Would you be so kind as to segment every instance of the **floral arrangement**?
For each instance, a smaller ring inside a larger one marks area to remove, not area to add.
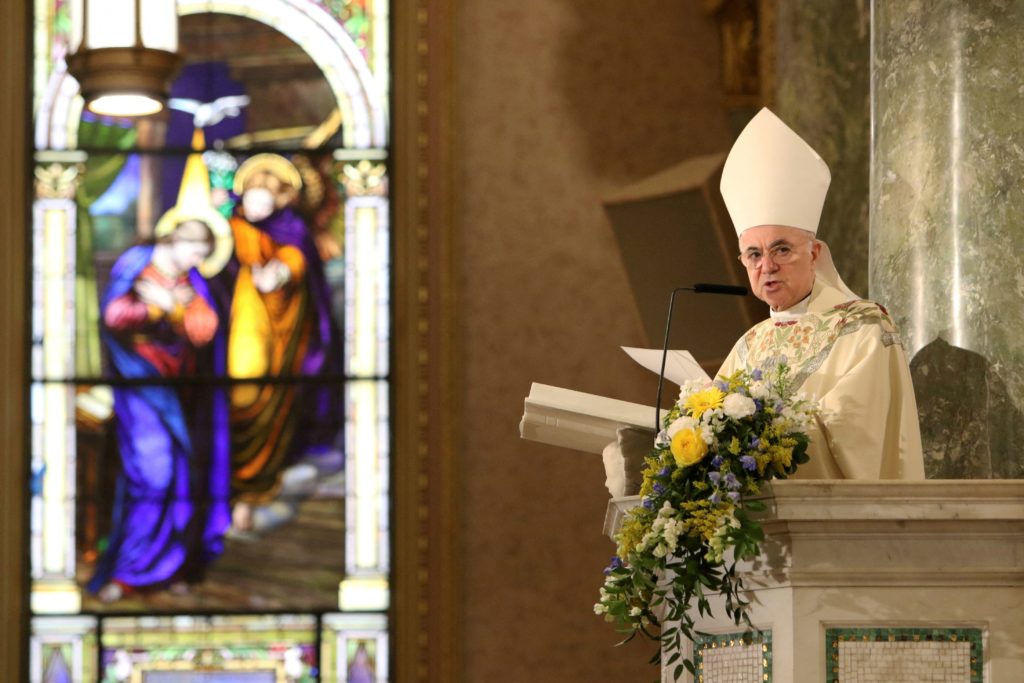
[[[774,478],[786,478],[808,459],[806,429],[816,414],[816,404],[791,391],[788,367],[781,362],[768,371],[741,371],[713,382],[694,380],[683,385],[679,399],[663,420],[663,426],[647,459],[640,493],[642,504],[629,511],[617,536],[618,552],[607,569],[595,611],[629,635],[623,643],[640,634],[661,643],[678,678],[683,668],[695,674],[693,662],[682,655],[681,639],[693,639],[693,619],[688,613],[695,600],[700,614],[711,612],[707,594],[718,593],[724,597],[726,611],[736,624],[750,623],[741,580],[735,572],[735,561],[757,557],[764,532],[750,514],[764,510],[764,504],[750,498],[759,494],[763,483]],[[660,662],[662,647],[650,661]]]

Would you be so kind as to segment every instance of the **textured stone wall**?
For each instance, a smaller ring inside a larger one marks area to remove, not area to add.
[[[1022,477],[1024,470],[1018,436],[1024,433],[1024,218],[1024,56],[1019,42],[1024,23],[1024,3],[1004,1],[976,3],[965,0],[937,0],[933,2],[875,3],[873,101],[875,128],[871,216],[871,291],[889,304],[905,338],[919,404],[928,474],[934,477]]]
[[[608,496],[600,457],[519,440],[517,427],[532,380],[635,401],[654,401],[656,377],[632,363],[618,345],[642,345],[642,331],[610,224],[600,202],[603,195],[690,157],[728,149],[730,139],[720,102],[717,28],[697,2],[536,0],[479,0],[460,5],[456,29],[456,164],[459,169],[457,202],[462,262],[459,290],[462,350],[461,567],[463,658],[462,680],[499,682],[546,681],[575,682],[652,680],[658,672],[645,662],[654,649],[636,642],[617,649],[618,634],[591,611],[605,566],[615,547],[600,533]]]

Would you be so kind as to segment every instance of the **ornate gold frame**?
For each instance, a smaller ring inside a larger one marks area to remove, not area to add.
[[[458,483],[455,461],[458,410],[455,335],[456,328],[452,155],[453,0],[414,0],[393,5],[394,110],[393,115],[394,346],[393,536],[392,679],[398,681],[451,681],[458,680],[456,624],[456,495]],[[0,89],[9,96],[0,100],[0,288],[8,302],[0,308],[0,386],[3,398],[0,421],[0,565],[5,569],[0,585],[0,612],[4,616],[0,640],[0,680],[26,680],[27,597],[21,569],[27,565],[27,520],[25,438],[27,268],[30,130],[29,113],[30,36],[29,3],[0,3]]]
[[[393,3],[394,110],[393,115],[395,320],[393,492],[394,585],[393,681],[454,681],[458,679],[456,624],[456,505],[459,476],[455,466],[458,428],[456,324],[452,144],[454,0],[419,0]]]

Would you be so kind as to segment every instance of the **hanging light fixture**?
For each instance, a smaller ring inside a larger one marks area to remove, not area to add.
[[[116,116],[142,116],[159,112],[166,102],[171,78],[183,60],[178,53],[178,19],[175,0],[72,0],[70,10],[72,18],[71,53],[67,60],[68,71],[78,80],[87,108],[97,114]]]

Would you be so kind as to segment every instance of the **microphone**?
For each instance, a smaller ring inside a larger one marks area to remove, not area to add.
[[[746,296],[748,292],[747,288],[742,286],[705,283],[697,283],[690,287],[677,287],[671,291],[664,336],[663,349],[657,390],[655,432],[656,437],[661,432],[660,410],[666,361],[675,296],[677,292],[686,291],[697,293],[719,294],[741,296]]]

